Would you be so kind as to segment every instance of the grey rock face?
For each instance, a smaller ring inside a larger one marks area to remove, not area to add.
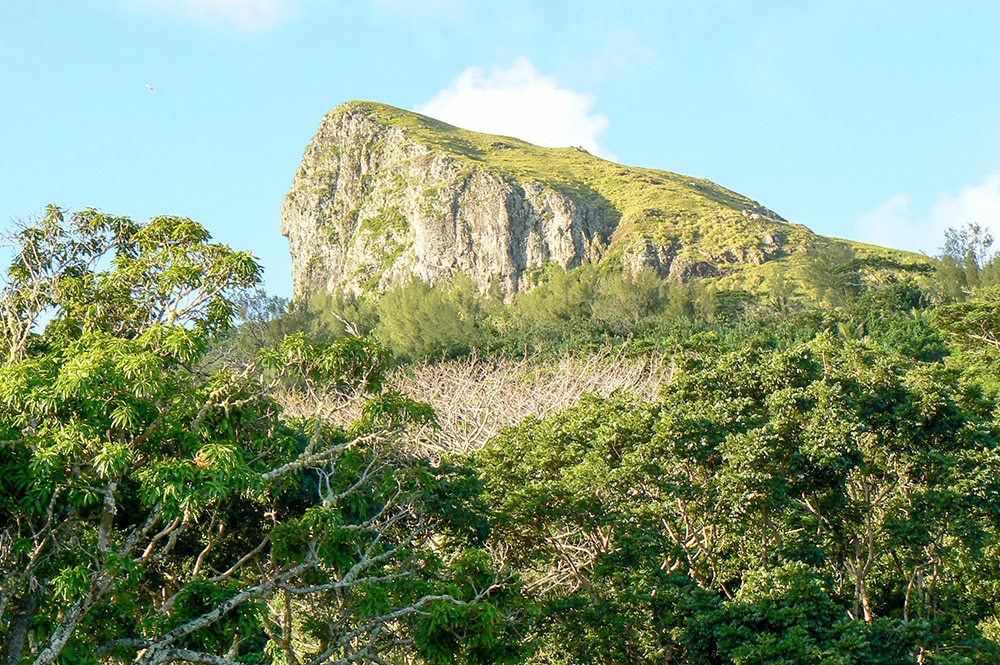
[[[282,208],[282,233],[288,238],[293,259],[293,280],[296,299],[309,298],[314,292],[381,290],[415,277],[431,283],[450,280],[460,273],[467,274],[481,290],[498,289],[507,296],[526,286],[525,271],[551,262],[567,268],[601,260],[617,221],[542,184],[518,182],[499,173],[463,162],[415,142],[403,129],[382,123],[363,107],[339,107],[325,117],[307,151]]]
[[[681,281],[728,276],[795,253],[807,251],[815,236],[803,226],[790,224],[756,202],[708,181],[662,171],[621,166],[569,149],[541,149],[519,140],[467,132],[423,116],[368,102],[348,102],[327,114],[306,151],[282,210],[282,231],[291,246],[295,298],[303,302],[320,293],[380,291],[415,278],[432,284],[451,281],[463,273],[482,291],[508,297],[532,285],[539,268],[551,263],[567,269],[603,261],[630,272],[651,271],[664,279]]]

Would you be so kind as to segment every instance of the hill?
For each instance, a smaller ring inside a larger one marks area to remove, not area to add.
[[[781,273],[806,257],[832,253],[847,259],[879,257],[905,261],[924,260],[915,255],[819,236],[802,225],[792,223],[753,200],[709,181],[660,170],[625,166],[593,156],[580,148],[542,148],[517,139],[464,130],[425,116],[372,102],[348,102],[327,113],[307,150],[282,208],[282,232],[289,238],[296,299],[318,292],[382,290],[415,277],[433,284],[466,273],[481,290],[509,296],[534,284],[540,268],[552,263],[567,269],[593,262],[635,273],[646,269],[666,279],[681,281],[710,276],[743,283],[778,269]]]

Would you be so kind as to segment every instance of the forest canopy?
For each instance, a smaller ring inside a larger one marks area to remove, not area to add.
[[[294,306],[259,293],[260,267],[251,255],[214,242],[203,226],[183,217],[158,217],[144,223],[90,209],[73,213],[52,206],[42,218],[14,230],[15,253],[3,285],[0,336],[0,661],[18,663],[513,663],[993,663],[1000,660],[1000,411],[1000,303],[992,241],[978,226],[952,231],[932,268],[841,257],[806,257],[795,273],[771,276],[759,290],[725,289],[710,281],[682,284],[588,267],[540,273],[537,288],[508,303],[476,292],[466,280],[436,287],[411,282],[376,298],[341,294]],[[628,359],[667,358],[670,370],[658,394],[587,394],[575,404],[517,422],[473,449],[429,450],[420,441],[439,424],[433,408],[397,391],[400,377],[429,361],[446,368],[451,357],[530,357],[541,366],[567,354],[582,357],[609,346]]]
[[[506,628],[490,599],[506,591],[481,548],[487,530],[470,475],[449,465],[431,465],[399,444],[407,428],[433,418],[426,406],[408,400],[384,386],[385,355],[368,340],[349,336],[323,346],[297,334],[249,356],[227,357],[212,343],[233,326],[233,294],[256,284],[261,270],[250,255],[212,242],[204,227],[186,218],[158,217],[145,224],[91,210],[69,214],[53,206],[41,221],[18,230],[18,248],[2,293],[4,365],[0,368],[0,553],[2,656],[4,663],[97,663],[374,662],[405,647],[435,660],[482,660],[478,653]],[[307,417],[288,419],[273,396],[278,385],[301,394],[327,398]],[[332,421],[338,397],[362,396],[362,415],[346,427]],[[468,629],[468,640],[440,634],[441,616]]]

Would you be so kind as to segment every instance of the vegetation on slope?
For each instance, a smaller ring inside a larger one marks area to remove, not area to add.
[[[409,284],[381,301],[341,299],[321,317],[264,298],[235,296],[255,284],[260,271],[249,255],[212,242],[200,224],[164,216],[145,224],[88,210],[71,216],[53,206],[39,223],[20,229],[2,297],[0,388],[0,654],[4,663],[439,663],[750,663],[987,664],[1000,659],[1000,418],[1000,298],[996,258],[981,228],[952,231],[935,275],[879,257],[852,257],[787,288],[760,295],[706,281],[683,286],[591,268],[543,275],[538,288],[512,303],[480,298],[461,282],[443,289]],[[434,410],[396,391],[430,371],[435,389],[448,384],[447,368],[464,367],[481,392],[508,393],[520,388],[476,373],[477,361],[393,369],[378,342],[358,328],[368,329],[403,355],[428,361],[477,350],[495,367],[522,367],[522,398],[538,402],[529,417],[460,449],[426,448]],[[604,349],[603,369],[637,367],[616,392],[595,372],[594,395],[545,395],[553,357],[589,365],[594,349]]]
[[[952,230],[934,274],[920,267],[858,258],[812,274],[815,299],[796,289],[785,297],[722,289],[709,281],[678,286],[590,269],[549,273],[537,289],[508,304],[464,299],[459,287],[405,290],[408,316],[419,318],[424,296],[452,306],[446,316],[465,319],[471,335],[449,350],[430,316],[422,340],[438,339],[437,358],[475,346],[500,359],[443,363],[432,374],[435,388],[422,393],[450,414],[466,381],[448,374],[498,362],[524,342],[537,353],[589,353],[596,347],[617,346],[619,362],[654,352],[671,364],[661,397],[603,392],[562,411],[544,411],[544,392],[511,386],[509,390],[537,395],[539,413],[485,441],[450,427],[456,449],[471,450],[493,510],[492,556],[518,571],[524,596],[537,613],[524,622],[528,662],[827,663],[990,663],[999,658],[994,575],[1000,535],[997,397],[1000,374],[997,267],[981,229]],[[518,344],[491,346],[471,321],[490,322]],[[405,338],[392,336],[379,316],[394,316],[375,303],[370,322],[387,343],[406,348]],[[476,373],[476,391],[491,385],[488,375]],[[427,366],[415,371],[411,385],[420,386]]]
[[[745,345],[736,352],[695,355],[658,401],[641,401],[631,397],[593,398],[544,421],[530,420],[503,433],[477,456],[491,504],[496,507],[495,542],[507,546],[507,561],[523,572],[526,592],[544,607],[545,620],[536,625],[537,662],[823,663],[993,662],[1000,654],[990,638],[998,627],[985,608],[995,606],[991,566],[1000,515],[996,483],[999,459],[992,404],[940,363],[919,363],[858,341],[846,342],[823,335],[784,351]]]
[[[706,180],[660,170],[625,166],[593,156],[580,148],[543,148],[512,137],[497,136],[470,131],[412,112],[373,102],[352,102],[339,106],[335,113],[361,112],[374,114],[381,123],[405,130],[415,141],[441,151],[459,161],[501,172],[520,182],[537,182],[569,195],[596,208],[617,225],[607,259],[620,262],[626,250],[647,239],[655,246],[675,246],[680,257],[701,261],[718,261],[725,257],[750,267],[772,258],[783,259],[793,255],[823,255],[835,245],[862,258],[881,257],[903,263],[924,262],[926,257],[884,248],[816,236],[802,225],[789,223],[751,199]]]

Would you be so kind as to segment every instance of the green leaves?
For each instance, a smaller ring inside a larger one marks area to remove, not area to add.
[[[68,604],[76,602],[90,591],[92,573],[85,565],[67,566],[58,572],[52,583],[54,596],[59,600]]]
[[[261,271],[251,255],[212,242],[205,228],[187,218],[157,217],[145,225],[91,211],[69,215],[54,206],[40,223],[22,230],[20,247],[0,296],[0,339],[5,353],[0,371],[0,561],[0,625],[27,620],[32,636],[20,657],[44,665],[62,661],[231,659],[259,663],[269,651],[302,663],[364,652],[364,659],[382,662],[412,642],[419,611],[454,592],[463,608],[479,601],[474,585],[487,585],[489,556],[459,566],[466,542],[481,543],[487,530],[479,485],[469,473],[446,473],[394,444],[406,428],[433,425],[433,410],[386,388],[386,354],[370,339],[348,336],[326,345],[295,335],[254,357],[231,357],[212,342],[233,323],[232,294],[257,283]],[[315,416],[285,420],[273,392],[278,386],[315,406]],[[334,424],[329,416],[353,401],[359,408],[358,422]],[[505,620],[490,612],[464,615],[466,625],[496,626]],[[18,608],[36,595],[36,609],[20,614]],[[48,320],[41,333],[35,326],[44,312]],[[447,487],[461,487],[461,496],[449,497]]]
[[[992,501],[971,500],[990,494],[980,482],[991,475],[998,442],[988,409],[962,386],[960,375],[940,364],[884,355],[874,342],[847,342],[822,334],[810,342],[781,352],[749,344],[739,351],[714,356],[701,350],[656,402],[644,404],[622,397],[592,399],[543,421],[528,421],[506,431],[476,456],[489,496],[497,507],[494,540],[512,547],[510,555],[550,619],[539,628],[546,659],[565,654],[584,660],[659,662],[669,654],[679,662],[768,663],[805,662],[906,663],[918,643],[943,654],[946,644],[980,644],[981,634],[974,625],[985,614],[960,600],[980,576],[965,567],[995,538],[1000,516]],[[701,604],[687,616],[685,595],[668,595],[665,575],[679,575],[723,600]],[[915,621],[924,621],[925,638],[908,631]]]
[[[303,333],[296,333],[285,337],[277,347],[260,350],[260,361],[273,372],[286,374],[291,382],[311,382],[324,389],[346,394],[358,390],[371,393],[381,392],[387,368],[385,352],[370,339],[353,336],[342,337],[329,344],[316,343]]]
[[[133,460],[132,450],[124,444],[109,444],[101,448],[93,457],[93,464],[99,478],[105,480],[120,477],[129,467]]]
[[[435,288],[419,280],[391,289],[379,299],[378,310],[380,321],[375,333],[379,340],[400,357],[418,360],[460,355],[483,343],[484,338],[481,330],[483,315],[474,287],[469,279],[458,279],[451,288]]]

